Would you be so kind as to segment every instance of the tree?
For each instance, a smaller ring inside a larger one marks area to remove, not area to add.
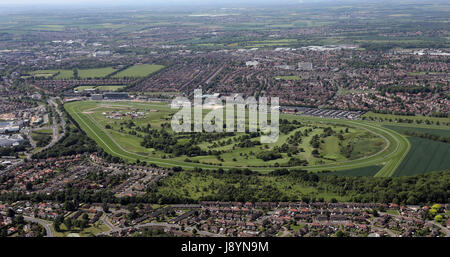
[[[56,219],[53,224],[54,229],[56,232],[60,232],[60,226],[61,224],[59,220],[57,219]]]
[[[105,213],[109,213],[109,207],[107,203],[105,201],[102,205],[102,208]]]
[[[78,226],[82,229],[89,227],[88,226],[88,221],[86,220],[81,220],[80,222],[80,226]]]
[[[7,212],[7,217],[14,218],[15,214],[15,211],[13,209],[9,208]]]
[[[88,220],[88,214],[87,213],[83,213],[82,218],[84,220]]]
[[[17,224],[24,224],[24,217],[21,215],[19,215],[14,218],[16,219],[14,219]]]
[[[33,187],[33,184],[31,182],[27,182],[26,185],[26,189],[27,191],[31,191]]]
[[[64,204],[64,209],[67,211],[74,211],[75,209],[74,203],[71,201],[66,201]]]
[[[336,232],[335,236],[338,237],[344,237],[348,236],[346,233],[340,230]]]
[[[440,215],[436,215],[434,218],[435,221],[439,223],[443,222],[443,220],[444,220],[442,215],[438,214]]]
[[[71,230],[73,223],[72,225],[72,220],[71,218],[67,218],[66,220],[65,218],[64,225],[66,226],[67,230]]]

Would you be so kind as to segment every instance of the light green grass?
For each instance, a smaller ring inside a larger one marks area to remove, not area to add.
[[[86,133],[108,152],[115,155],[130,161],[134,161],[138,159],[142,161],[146,161],[167,167],[180,166],[186,168],[192,168],[196,167],[217,169],[219,166],[200,163],[192,163],[184,161],[185,157],[181,157],[170,159],[161,159],[161,153],[152,154],[153,150],[144,148],[139,145],[140,139],[129,135],[120,133],[114,130],[105,130],[106,119],[100,112],[111,110],[111,106],[106,106],[101,102],[96,102],[88,101],[86,102],[75,102],[66,104],[65,107],[69,113],[79,124]],[[378,136],[390,144],[383,149],[369,156],[364,156],[358,159],[324,163],[314,163],[306,166],[297,167],[313,171],[329,170],[333,171],[354,169],[363,167],[385,165],[385,166],[376,176],[391,176],[410,148],[407,139],[396,132],[367,122],[317,118],[313,117],[300,117],[292,115],[282,115],[282,118],[291,119],[300,119],[304,121],[338,125],[340,124],[357,128],[357,130],[365,130]],[[159,112],[151,113],[152,119],[157,120],[172,112],[165,104],[148,104],[133,102],[116,102],[113,106],[126,110],[130,108],[147,108],[160,110]],[[236,167],[240,167],[251,164],[254,160],[246,162],[243,166],[242,161],[237,164],[230,160],[232,156],[238,156],[232,153],[229,157],[226,153],[222,155],[226,162],[221,167],[225,169]],[[276,169],[271,167],[251,167],[252,170],[264,172]],[[333,151],[333,140],[331,139],[324,146],[324,151]],[[158,128],[162,121],[152,123],[152,127]],[[88,114],[83,112],[89,110],[94,110],[93,108],[97,108],[94,113]],[[249,151],[248,149],[241,149],[242,152]],[[203,157],[205,162],[209,157]],[[144,120],[142,124],[148,123]]]
[[[93,89],[97,87],[94,86],[79,86],[73,89],[76,91],[81,91],[89,89]]]
[[[145,64],[137,64],[118,73],[113,76],[115,78],[122,78],[127,77],[134,78],[145,77],[156,72],[160,70],[165,67],[163,65]]]
[[[290,76],[278,76],[274,78],[280,80],[286,80],[288,81],[295,80],[293,81],[298,80],[302,79],[298,76],[294,75]]]
[[[102,68],[84,69],[79,69],[78,71],[78,75],[81,79],[94,78],[103,78],[108,75],[114,72],[115,70],[114,68],[110,67],[105,67],[107,68]]]
[[[113,85],[109,86],[99,86],[95,88],[101,91],[116,91],[121,89],[125,87],[126,86],[119,86],[121,85],[115,86],[117,85]]]

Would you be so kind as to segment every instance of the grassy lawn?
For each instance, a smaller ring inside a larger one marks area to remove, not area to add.
[[[52,225],[52,230],[54,234],[54,236],[59,237],[76,236],[83,237],[91,237],[99,233],[106,232],[110,230],[110,228],[104,224],[103,223],[102,221],[98,221],[97,223],[91,224],[86,228],[82,229],[76,227],[72,227],[69,231],[67,228],[64,224],[61,224],[60,228],[60,232],[56,232],[53,227]]]
[[[116,91],[125,87],[126,86],[118,85],[107,85],[103,86],[80,86],[73,89],[76,91],[81,91],[85,90],[94,89],[101,91]]]
[[[113,76],[115,78],[121,78],[128,77],[132,78],[145,77],[160,70],[165,67],[163,65],[145,64],[136,64],[118,73]]]
[[[93,89],[97,87],[94,86],[79,86],[73,89],[76,91],[81,91],[89,89]]]
[[[36,130],[31,132],[31,136],[32,138],[36,143],[37,147],[43,147],[48,144],[49,144],[52,138],[53,134],[53,130],[51,129],[39,129],[41,130]]]
[[[99,90],[102,91],[116,91],[125,87],[126,86],[120,86],[113,85],[109,86],[99,86],[95,88]]]
[[[78,76],[83,79],[92,78],[103,78],[108,75],[114,72],[115,70],[114,68],[110,67],[107,67],[105,68],[84,69],[79,69],[78,72]]]
[[[275,77],[275,79],[280,80],[285,80],[289,81],[294,80],[298,80],[302,79],[298,76],[294,75],[290,76],[279,76]]]
[[[392,215],[399,215],[399,212],[396,210],[395,210],[390,209],[385,212]]]

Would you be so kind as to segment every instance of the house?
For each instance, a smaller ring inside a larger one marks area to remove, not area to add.
[[[329,218],[325,215],[318,215],[316,218],[316,220],[320,222],[321,221],[327,221],[328,219]]]

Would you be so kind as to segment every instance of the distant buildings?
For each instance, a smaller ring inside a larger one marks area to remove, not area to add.
[[[15,135],[0,135],[0,147],[7,147],[20,145],[24,140],[22,136],[17,134]]]
[[[248,61],[245,63],[247,67],[248,66],[256,67],[259,63],[258,61]]]
[[[97,94],[92,94],[91,96],[91,100],[124,100],[129,99],[129,94],[124,92],[107,92],[109,93]]]
[[[0,133],[5,133],[16,132],[20,131],[21,127],[23,126],[23,122],[21,121],[12,121],[8,122],[0,122]]]
[[[103,94],[92,94],[91,96],[91,100],[103,100]]]
[[[107,100],[122,100],[127,99],[129,98],[129,94],[124,92],[113,92],[109,93],[105,93],[103,94],[103,98]]]
[[[313,69],[313,64],[310,62],[299,62],[298,65],[298,70],[308,71],[312,71]]]
[[[33,126],[41,124],[43,120],[41,117],[37,116],[33,116],[31,119],[30,124],[31,125]]]

